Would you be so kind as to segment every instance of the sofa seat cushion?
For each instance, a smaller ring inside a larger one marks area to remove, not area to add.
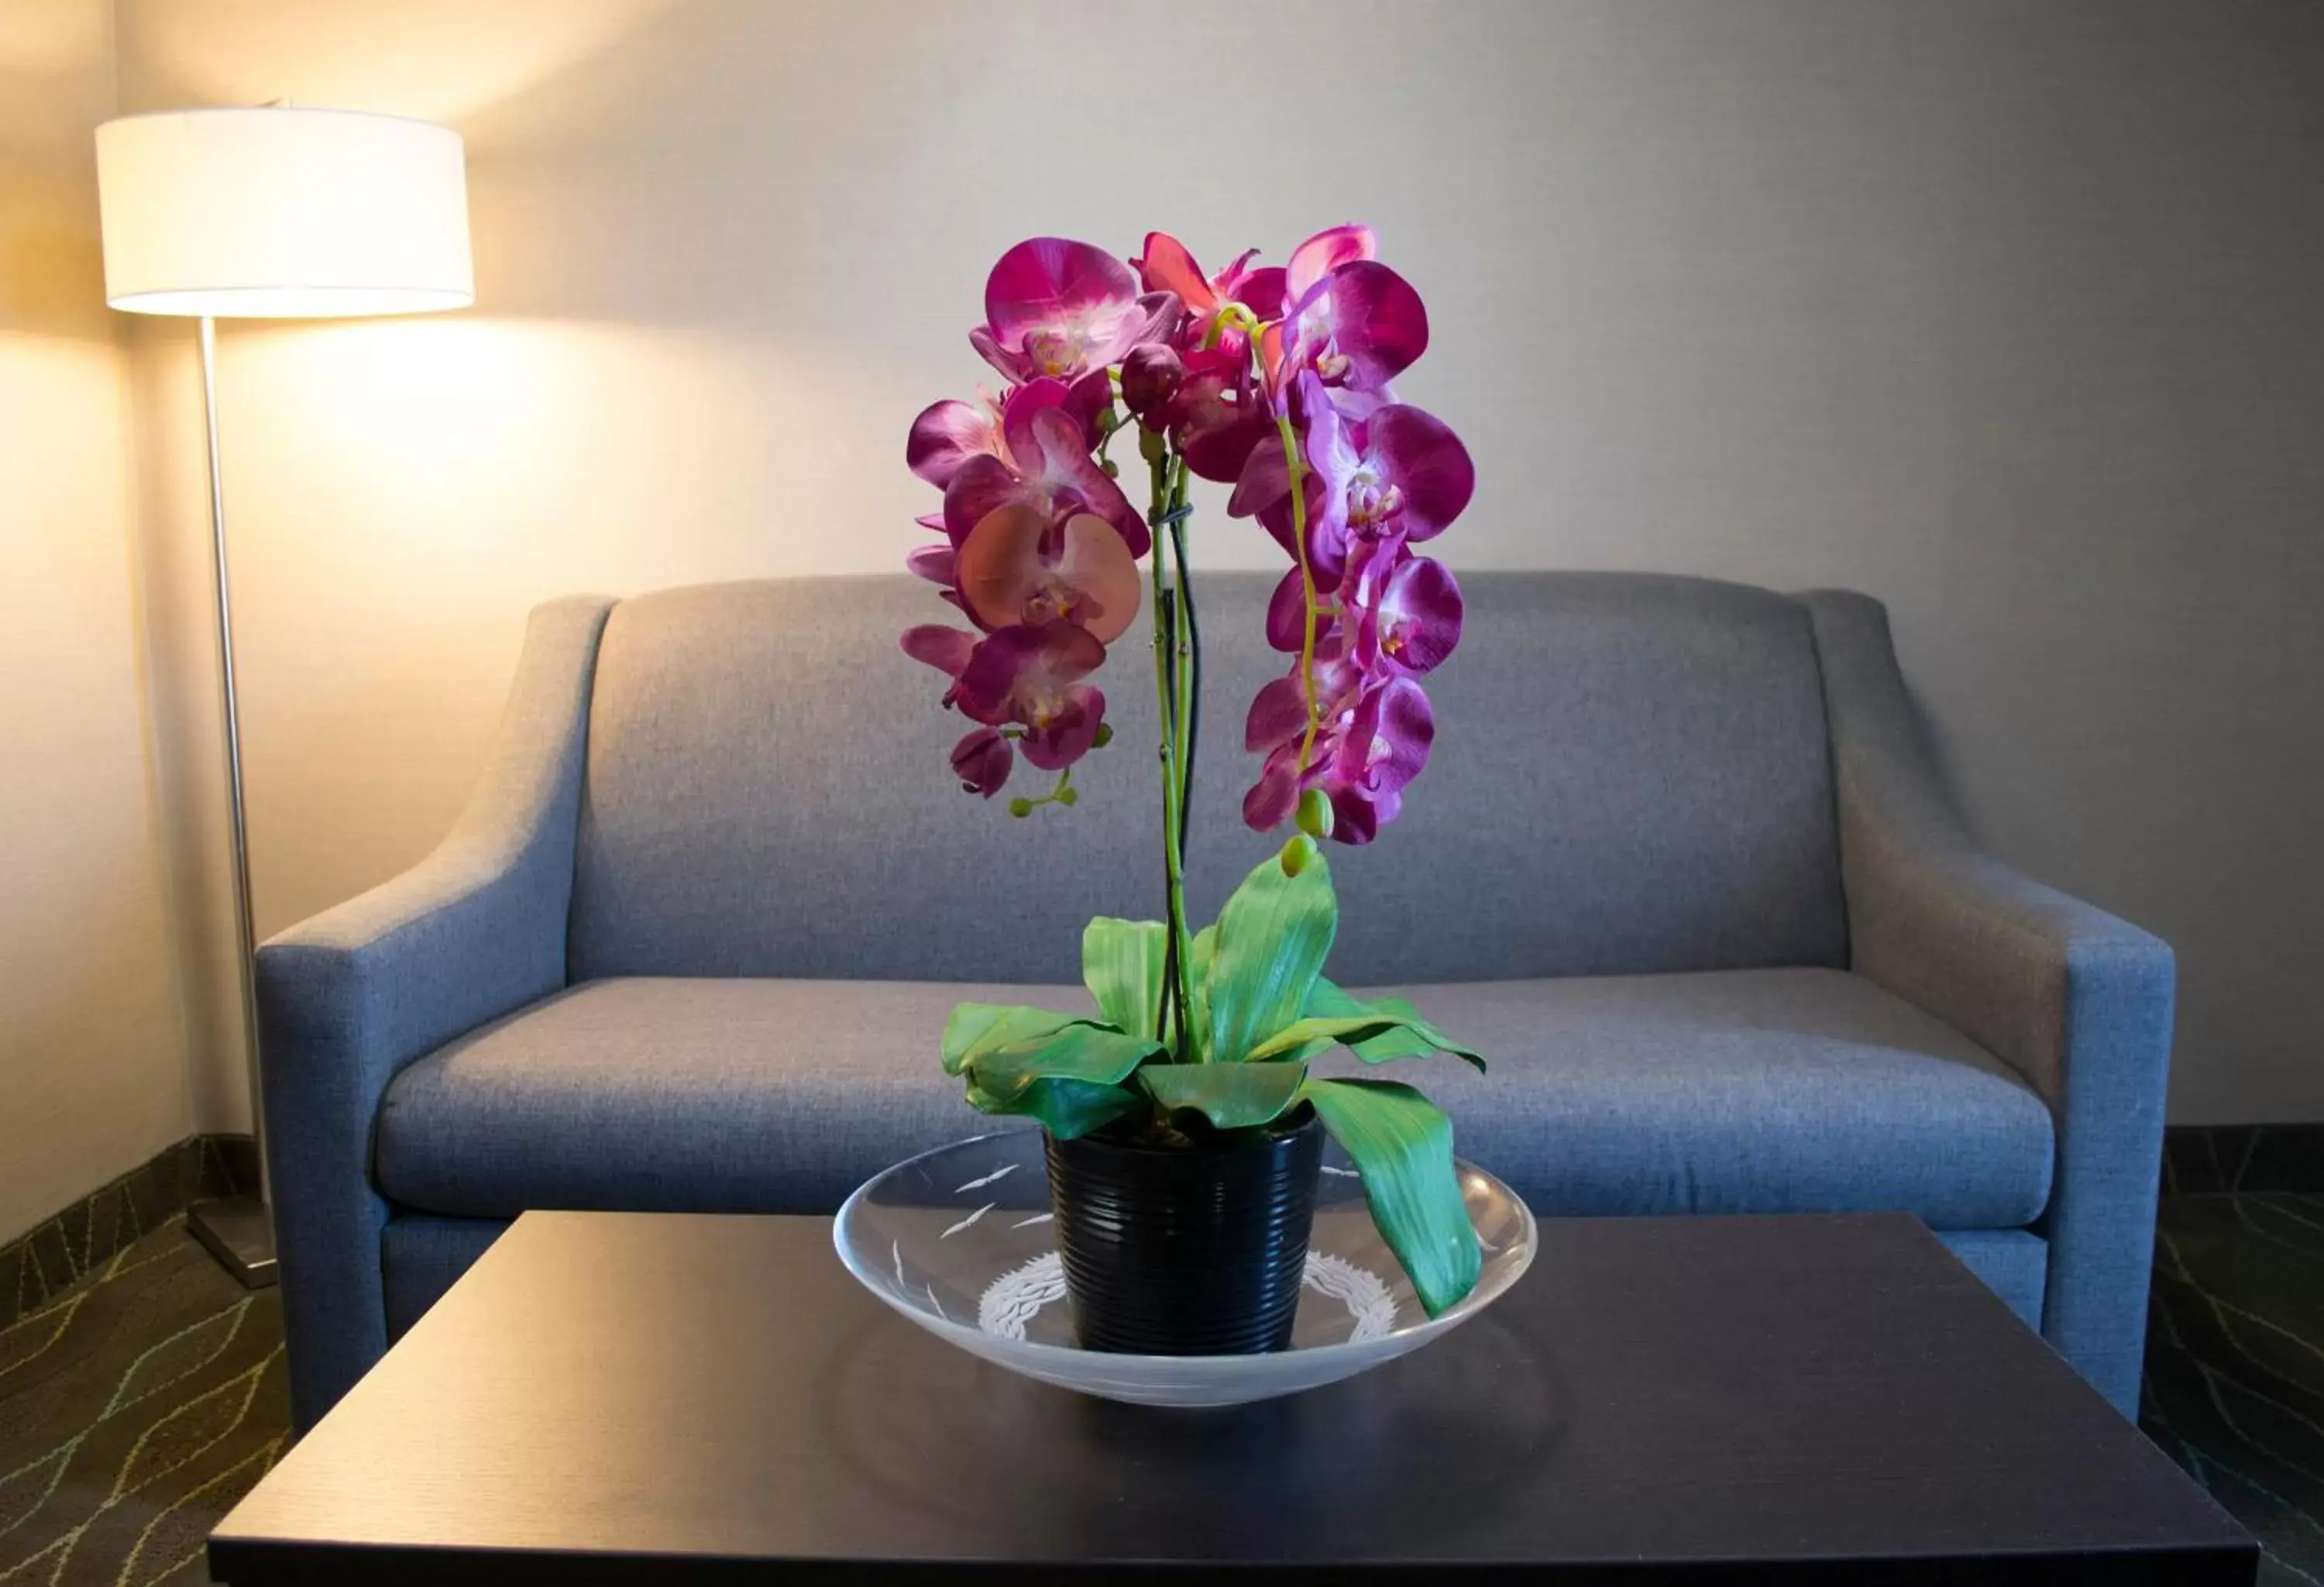
[[[1973,1043],[1858,977],[1830,970],[1775,970],[1671,976],[1463,983],[1400,989],[1438,1022],[1494,1059],[1484,1077],[1451,1060],[1398,1066],[1453,1113],[1460,1151],[1508,1178],[1539,1214],[1910,1210],[1939,1229],[2019,1227],[2038,1215],[2047,1199],[2052,1149],[2049,1112],[2027,1087]],[[953,1003],[968,999],[1087,1009],[1080,989],[909,983],[644,978],[584,983],[412,1063],[390,1085],[378,1124],[375,1170],[383,1192],[404,1207],[466,1217],[505,1217],[528,1208],[827,1213],[871,1174],[919,1150],[999,1125],[971,1113],[936,1065],[936,1037]]]
[[[1487,1075],[1450,1061],[1400,1066],[1453,1117],[1458,1152],[1505,1177],[1539,1216],[1910,1211],[1937,1230],[2020,1228],[2036,1219],[2048,1201],[2054,1152],[2051,1112],[2014,1070],[1948,1026],[1856,974],[1820,968],[1399,987],[1436,1025],[1491,1059]],[[1345,1055],[1334,1055],[1318,1072],[1361,1072]]]
[[[1082,1011],[1093,1007],[1082,989],[865,981],[627,978],[583,983],[468,1035],[405,1067],[386,1091],[375,1144],[375,1173],[383,1193],[403,1206],[467,1216],[508,1217],[528,1209],[828,1213],[871,1174],[927,1149],[1020,1121],[979,1117],[939,1067],[938,1036],[959,1001],[1034,1001]]]

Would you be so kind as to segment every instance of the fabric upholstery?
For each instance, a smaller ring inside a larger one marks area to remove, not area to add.
[[[934,1044],[957,1001],[1038,1001],[1080,1012],[1093,1007],[1080,989],[842,981],[639,978],[586,983],[453,1043],[405,1069],[389,1089],[380,1117],[376,1172],[383,1189],[401,1204],[439,1213],[503,1218],[530,1208],[828,1213],[871,1174],[928,1148],[997,1128],[1025,1127],[1017,1121],[985,1121],[964,1105],[959,1083],[940,1073]]]
[[[1333,964],[1343,983],[1425,983],[1433,1013],[1507,1050],[1490,1080],[1435,1069],[1470,1150],[1508,1170],[1545,1210],[1886,1205],[1923,1212],[1970,1264],[2126,1411],[2135,1403],[2173,984],[2170,952],[2148,936],[2010,872],[1974,847],[1929,768],[1877,603],[1647,576],[1471,575],[1462,653],[1434,678],[1441,749],[1391,842],[1332,855],[1348,918]],[[918,1145],[963,1132],[959,1103],[927,1066],[942,1008],[971,988],[692,983],[652,1020],[585,983],[613,974],[1066,983],[1087,915],[1152,912],[1154,857],[1122,835],[1152,831],[1151,706],[1136,657],[1111,683],[1120,742],[1077,776],[1081,805],[1015,823],[949,788],[941,760],[961,724],[935,709],[939,680],[894,650],[894,632],[937,610],[916,580],[868,578],[677,591],[622,603],[558,602],[535,614],[491,769],[453,835],[414,871],[282,935],[260,952],[260,1019],[296,1421],[309,1426],[488,1240],[493,1223],[422,1211],[586,1204],[829,1205],[857,1178]],[[1248,697],[1287,663],[1255,642],[1268,580],[1228,574],[1198,581],[1210,663],[1190,904],[1204,918],[1269,845],[1234,819],[1248,763],[1235,747]],[[742,1045],[733,1009],[788,998],[789,1018]],[[877,1106],[853,1112],[833,1075],[844,1072]],[[2033,1217],[2033,1231],[1968,1224]]]
[[[466,810],[444,843],[410,872],[271,939],[256,956],[264,1108],[295,1422],[308,1427],[383,1353],[386,1341],[379,1240],[389,1212],[367,1173],[378,1103],[396,1068],[459,1033],[561,987],[588,681],[608,601],[570,598],[534,613],[493,756]]]
[[[944,614],[925,582],[901,577],[724,585],[625,600],[609,618],[596,675],[572,927],[574,979],[633,974],[914,978],[1051,983],[1074,979],[1082,924],[1095,914],[1151,914],[1156,805],[1150,662],[1127,641],[1102,681],[1121,737],[1075,770],[1080,804],[1016,822],[961,795],[945,763],[964,721],[937,708],[944,679],[898,650],[899,631]],[[1336,963],[1345,979],[1446,981],[1844,963],[1845,942],[1821,685],[1805,611],[1784,596],[1713,581],[1632,575],[1464,574],[1468,614],[1461,652],[1431,678],[1439,749],[1388,843],[1332,853],[1346,907]],[[1261,615],[1272,577],[1198,575],[1204,705],[1188,898],[1202,919],[1274,844],[1240,826],[1240,799],[1255,771],[1240,734],[1250,698],[1288,661],[1264,645]]]
[[[2058,1179],[2043,1228],[2051,1243],[2043,1332],[2127,1416],[2136,1415],[2175,987],[2172,950],[2145,932],[2012,872],[1978,848],[1942,793],[1896,665],[1883,608],[1860,595],[1824,592],[1809,595],[1829,701],[1854,968],[1951,1024],[2027,1075],[2058,1118]]]
[[[2021,1226],[2041,1213],[2050,1184],[2050,1114],[2021,1080],[1943,1025],[1858,977],[1814,969],[1406,987],[1401,993],[1493,1059],[1487,1076],[1449,1061],[1406,1067],[1454,1118],[1457,1149],[1509,1180],[1539,1215],[1909,1210],[1937,1229]],[[495,1218],[530,1208],[829,1213],[858,1184],[890,1163],[983,1127],[934,1062],[934,1038],[955,1000],[1030,1001],[1074,1010],[1090,1006],[1079,990],[866,982],[627,979],[577,986],[408,1066],[390,1087],[381,1117],[376,1172],[397,1203],[438,1213]]]
[[[1938,1237],[1966,1267],[2008,1305],[2023,1323],[2038,1332],[2042,1324],[2049,1250],[2043,1238],[2024,1230],[1965,1230],[1939,1232]]]
[[[383,1230],[381,1247],[388,1343],[392,1345],[473,1266],[509,1224],[500,1220],[445,1218],[405,1212],[394,1216]]]
[[[1452,1116],[1457,1150],[1506,1178],[1539,1216],[1910,1211],[1937,1230],[2023,1226],[2041,1213],[2049,1195],[2052,1145],[2050,1115],[2024,1081],[1955,1031],[1861,978],[1825,969],[1397,987],[1434,1021],[1489,1056],[1488,1074],[1449,1060],[1397,1066]],[[1379,1074],[1338,1054],[1317,1072]]]

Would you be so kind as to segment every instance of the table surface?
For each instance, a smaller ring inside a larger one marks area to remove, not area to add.
[[[1492,1308],[1436,1343],[1357,1379],[1287,1399],[1216,1411],[1118,1407],[1016,1378],[925,1335],[865,1294],[837,1262],[826,1218],[530,1213],[228,1517],[209,1542],[213,1574],[238,1587],[283,1582],[993,1582],[1178,1581],[1229,1563],[1266,1582],[1675,1582],[2250,1583],[2253,1542],[1908,1216],[1545,1220],[1532,1271]]]

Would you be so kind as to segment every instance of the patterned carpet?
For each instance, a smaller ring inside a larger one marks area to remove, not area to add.
[[[289,1409],[278,1291],[244,1292],[184,1231],[180,1216],[125,1248],[81,1282],[0,1332],[0,1583],[7,1587],[194,1587],[209,1580],[200,1559],[207,1531],[269,1467],[287,1443]]]
[[[119,1253],[93,1276],[0,1333],[0,1587],[200,1587],[204,1534],[272,1463],[287,1443],[288,1407],[277,1291],[244,1294],[173,1221]],[[2324,1194],[2184,1192],[2165,1196],[2159,1232],[2143,1426],[2270,1548],[2260,1579],[2268,1587],[2324,1586]]]

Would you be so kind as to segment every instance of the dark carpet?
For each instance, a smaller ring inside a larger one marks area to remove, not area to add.
[[[288,1403],[277,1292],[244,1293],[174,1222],[125,1249],[80,1284],[0,1332],[0,1587],[197,1587],[208,1580],[200,1562],[203,1536],[281,1453],[288,1440]],[[2143,1427],[2269,1548],[2260,1580],[2269,1587],[2324,1586],[2324,1194],[2218,1192],[2166,1195],[2159,1227]]]
[[[186,1232],[179,1216],[121,1250],[77,1284],[0,1332],[0,1583],[9,1587],[195,1587],[208,1581],[201,1552],[208,1531],[273,1462],[288,1441],[289,1407],[278,1291],[244,1292]]]

